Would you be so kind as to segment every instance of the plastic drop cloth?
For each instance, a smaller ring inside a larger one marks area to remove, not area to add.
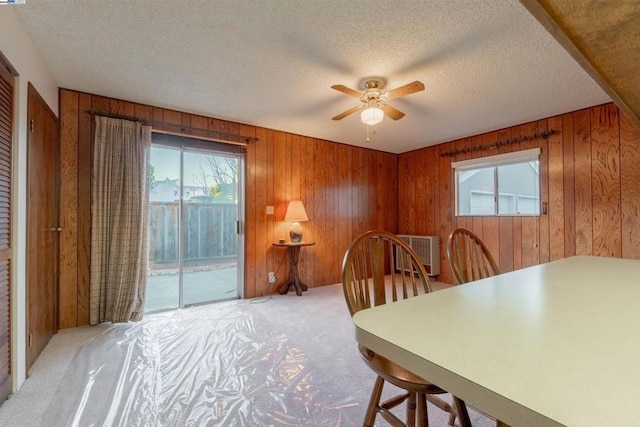
[[[147,316],[143,321],[135,324],[115,325],[88,343],[77,353],[64,377],[42,423],[48,426],[349,426],[359,425],[362,408],[339,390],[332,390],[331,366],[317,366],[261,315],[239,303],[212,305]]]

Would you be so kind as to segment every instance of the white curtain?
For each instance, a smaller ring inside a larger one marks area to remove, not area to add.
[[[132,121],[95,116],[96,126],[92,172],[92,204],[90,306],[90,323],[138,321],[142,319],[145,299],[148,259],[148,224],[151,127]]]

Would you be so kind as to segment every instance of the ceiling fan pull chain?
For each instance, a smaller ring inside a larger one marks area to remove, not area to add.
[[[369,143],[370,141],[369,133],[370,127],[369,125],[366,125],[367,133],[366,142]],[[372,136],[375,136],[376,134],[375,126],[371,132]]]

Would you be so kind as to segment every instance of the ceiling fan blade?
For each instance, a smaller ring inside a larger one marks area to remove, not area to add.
[[[387,92],[385,94],[387,99],[389,100],[408,95],[421,91],[425,89],[425,87],[423,83],[419,81],[415,81]]]
[[[352,96],[358,98],[360,98],[362,94],[359,92],[343,85],[334,85],[330,87],[335,90],[339,91],[347,95]]]
[[[332,120],[340,120],[349,115],[361,109],[363,107],[361,106],[356,106],[332,118]]]
[[[391,106],[384,104],[386,105],[381,105],[380,108],[384,111],[385,115],[394,120],[398,120],[405,116],[405,114]]]

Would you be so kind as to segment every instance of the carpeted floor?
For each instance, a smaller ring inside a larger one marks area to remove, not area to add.
[[[255,426],[259,425],[360,426],[375,377],[361,360],[353,336],[353,329],[340,284],[311,289],[300,298],[293,293],[252,300],[238,300],[147,316],[141,324],[73,328],[58,332],[32,369],[30,377],[19,392],[0,407],[0,426],[130,425],[154,425],[171,426],[196,425]],[[447,415],[429,404],[430,426],[447,426]],[[472,424],[479,427],[494,426],[495,422],[470,409]],[[393,387],[388,385],[385,395],[393,393]],[[385,426],[385,421],[379,420],[376,425]],[[433,283],[435,289],[444,285]]]

